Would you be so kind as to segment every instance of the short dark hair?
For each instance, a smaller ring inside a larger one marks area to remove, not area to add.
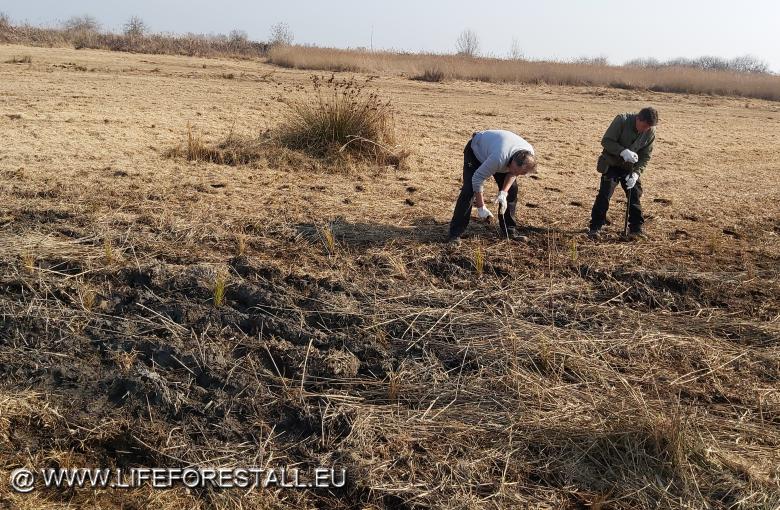
[[[643,121],[648,123],[651,126],[656,126],[659,120],[658,113],[656,109],[652,107],[644,107],[638,114],[638,118]]]

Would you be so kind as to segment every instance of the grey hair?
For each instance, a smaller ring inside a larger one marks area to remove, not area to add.
[[[518,167],[522,167],[525,164],[529,164],[529,171],[534,171],[536,167],[536,161],[534,155],[530,151],[526,150],[519,150],[512,155],[510,161],[514,161]]]

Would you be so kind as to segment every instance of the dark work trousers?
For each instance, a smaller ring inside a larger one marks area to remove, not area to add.
[[[470,221],[472,209],[472,201],[474,193],[472,185],[472,176],[482,163],[474,155],[470,140],[466,145],[464,151],[463,178],[463,184],[458,198],[450,225],[449,232],[449,237],[460,237],[466,229]],[[502,215],[496,214],[499,220],[499,225],[502,236],[516,227],[515,214],[518,190],[516,180],[508,191],[508,206],[506,212]],[[505,173],[495,173],[494,178],[500,190],[503,188],[504,180],[509,175]]]
[[[642,188],[641,181],[641,176],[637,181],[634,187],[630,190],[626,190],[625,177],[631,172],[619,167],[609,167],[607,171],[601,177],[600,188],[592,209],[590,228],[595,229],[601,228],[606,223],[606,216],[609,206],[609,202],[619,182],[625,192],[628,200],[630,195],[629,222],[629,229],[632,233],[640,231],[644,220],[641,205]]]

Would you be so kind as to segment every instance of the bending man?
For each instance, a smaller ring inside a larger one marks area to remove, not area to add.
[[[536,173],[536,162],[533,147],[521,137],[509,131],[501,130],[488,130],[474,133],[464,149],[463,183],[449,228],[448,242],[457,241],[467,228],[471,216],[472,204],[477,207],[477,216],[484,221],[493,216],[484,203],[484,183],[491,175],[495,180],[500,190],[494,202],[498,207],[499,225],[502,237],[523,238],[516,232],[517,176]]]

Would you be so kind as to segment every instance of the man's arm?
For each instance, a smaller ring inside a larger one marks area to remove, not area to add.
[[[501,191],[508,192],[518,177],[514,175],[507,175],[507,177],[505,178],[503,187]]]
[[[484,184],[485,180],[495,174],[500,164],[497,158],[490,156],[483,162],[473,175],[472,180],[472,187],[474,194],[474,205],[478,207],[484,206],[484,196],[483,198]]]
[[[618,156],[625,148],[618,141],[623,128],[624,119],[622,115],[617,115],[608,128],[603,136],[601,144],[606,151],[614,156]]]
[[[509,175],[505,178],[503,187],[501,191],[508,192],[510,188],[511,188],[517,177],[513,175]],[[484,196],[483,192],[475,192],[474,197],[474,204],[476,207],[480,207],[484,206]]]

